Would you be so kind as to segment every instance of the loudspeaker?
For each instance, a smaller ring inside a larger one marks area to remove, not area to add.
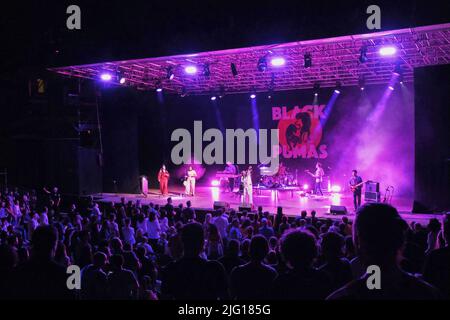
[[[343,215],[347,214],[347,210],[345,206],[339,206],[331,205],[330,209],[330,213],[334,215]]]
[[[373,193],[380,192],[380,186],[379,182],[369,181],[367,181],[365,185],[365,191]]]
[[[380,192],[370,192],[366,191],[364,195],[365,202],[380,202],[381,196]]]
[[[243,205],[239,206],[239,211],[242,212],[244,211],[251,212],[251,206],[249,205]]]
[[[228,209],[230,207],[229,203],[221,201],[215,201],[213,206],[214,210],[216,210],[222,208]]]

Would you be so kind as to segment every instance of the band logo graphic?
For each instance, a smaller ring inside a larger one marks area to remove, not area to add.
[[[312,158],[319,159],[324,159],[328,157],[327,149],[327,145],[321,144],[323,127],[321,121],[325,116],[323,112],[325,105],[307,105],[301,108],[296,106],[290,110],[285,107],[272,107],[272,120],[278,122],[280,149],[280,156],[286,159],[295,159],[299,158],[308,159]]]

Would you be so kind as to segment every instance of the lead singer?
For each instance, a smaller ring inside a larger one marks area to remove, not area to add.
[[[162,195],[167,195],[168,193],[168,183],[169,177],[170,175],[165,166],[166,165],[162,165],[162,166],[158,173],[158,181],[160,185],[160,191]]]

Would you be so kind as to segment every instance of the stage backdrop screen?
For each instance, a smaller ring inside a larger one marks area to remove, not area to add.
[[[183,98],[175,96],[154,97],[151,108],[145,108],[145,116],[141,117],[141,133],[147,137],[141,141],[141,169],[147,170],[149,163],[153,164],[151,171],[157,170],[157,165],[154,160],[155,154],[159,162],[164,162],[181,175],[185,167],[171,164],[171,150],[177,143],[170,140],[172,132],[179,128],[187,129],[194,135],[194,121],[202,121],[202,131],[212,128],[217,128],[223,132],[227,129],[279,129],[280,160],[297,179],[300,183],[310,181],[310,177],[305,173],[306,169],[313,171],[317,161],[322,164],[329,183],[335,185],[346,186],[353,170],[357,170],[363,179],[380,182],[381,189],[393,186],[397,195],[412,196],[414,184],[414,95],[412,86],[398,84],[393,91],[385,85],[367,87],[363,90],[357,87],[342,87],[338,95],[333,89],[321,89],[316,97],[313,90],[277,92],[269,99],[266,92],[257,94],[256,99],[251,99],[249,94],[226,95],[213,101],[207,96],[188,96]],[[217,170],[223,169],[224,165],[206,165],[201,166],[204,183]],[[203,142],[204,149],[210,142]],[[148,123],[154,123],[150,128]],[[155,150],[155,144],[159,149]]]

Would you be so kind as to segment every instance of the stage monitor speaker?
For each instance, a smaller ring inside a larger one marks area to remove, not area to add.
[[[330,213],[334,215],[343,215],[347,214],[347,210],[345,206],[341,206],[331,205],[330,209]]]
[[[379,182],[371,181],[367,181],[365,185],[365,191],[373,193],[380,192],[380,186]]]
[[[230,204],[226,202],[220,201],[215,201],[213,206],[214,210],[219,210],[217,209],[223,208],[227,209],[230,208]]]
[[[242,205],[240,206],[239,207],[239,211],[241,212],[245,211],[250,212],[252,211],[252,209],[250,205]]]
[[[365,202],[376,202],[376,203],[380,202],[381,198],[381,196],[380,192],[370,192],[366,191],[364,196]]]

